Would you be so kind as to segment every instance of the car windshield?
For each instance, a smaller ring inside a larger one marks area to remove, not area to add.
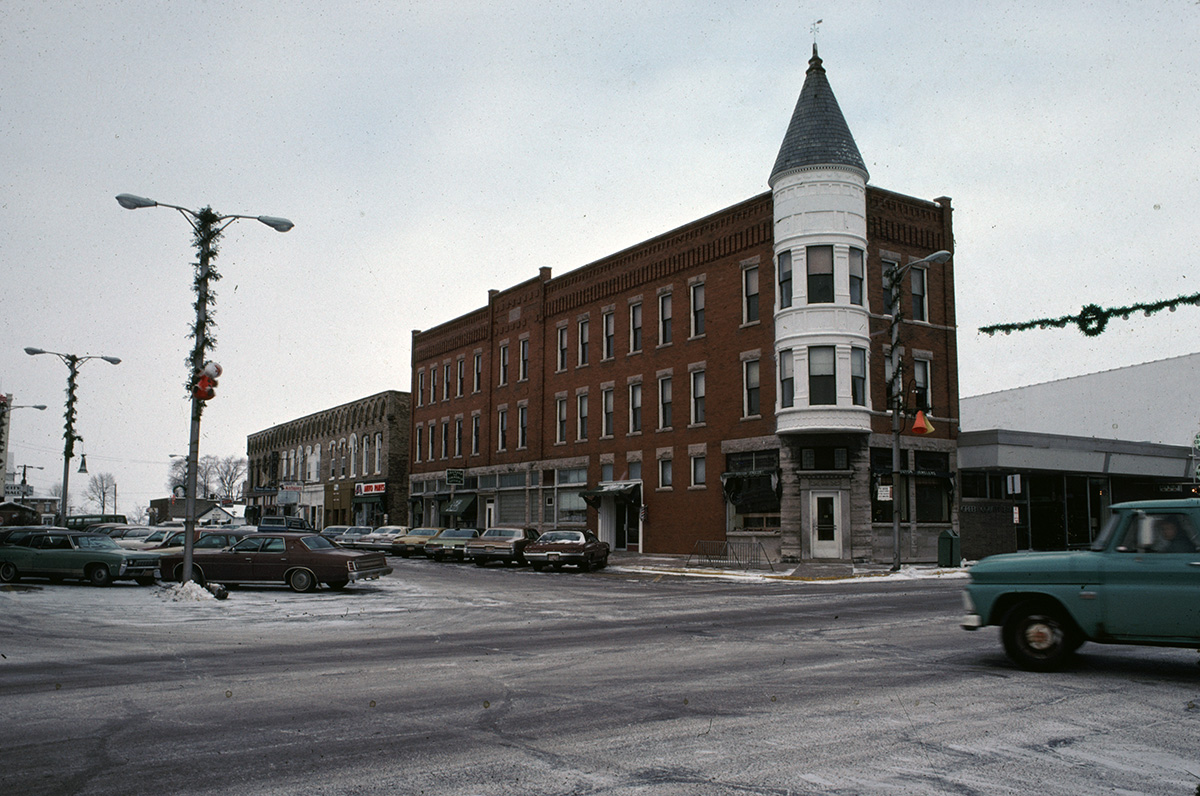
[[[413,536],[436,536],[440,530],[436,528],[416,528],[409,531],[408,535]]]
[[[583,534],[575,531],[551,531],[542,535],[537,541],[541,543],[572,542],[580,542],[584,541]]]
[[[507,539],[520,537],[524,534],[521,530],[513,529],[507,529],[493,528],[487,530],[482,536],[485,538],[502,538]]]
[[[441,538],[472,538],[478,535],[478,532],[474,529],[451,529],[441,533]]]
[[[179,545],[183,545],[185,540],[186,531],[181,532],[177,532],[170,535],[166,540],[164,544],[168,546]]]
[[[122,549],[116,542],[107,536],[100,535],[75,536],[77,546],[81,549],[97,550]]]
[[[1110,517],[1105,526],[1090,547],[1091,551],[1103,552],[1109,545],[1111,539],[1119,524],[1122,515],[1118,513],[1114,513]]]
[[[303,545],[310,550],[315,550],[334,549],[336,546],[328,539],[320,535],[306,536],[300,540]]]

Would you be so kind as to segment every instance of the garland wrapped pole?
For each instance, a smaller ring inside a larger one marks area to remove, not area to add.
[[[210,289],[210,283],[222,278],[212,265],[218,251],[216,244],[225,228],[238,219],[253,218],[281,232],[288,232],[295,225],[287,219],[269,216],[219,215],[208,206],[196,211],[130,194],[120,194],[115,198],[123,208],[132,209],[160,206],[178,210],[194,230],[193,245],[198,251],[194,280],[196,318],[191,335],[195,342],[191,355],[187,360],[190,375],[185,387],[191,402],[191,415],[186,479],[184,552],[180,582],[185,583],[192,579],[194,542],[196,519],[196,496],[200,423],[206,402],[213,397],[217,377],[221,372],[220,366],[206,360],[207,352],[216,345],[210,332],[211,316],[215,306],[215,294]],[[171,578],[171,574],[163,573],[163,578]]]
[[[1115,317],[1126,320],[1135,312],[1140,312],[1149,317],[1165,309],[1174,313],[1179,306],[1200,306],[1200,293],[1155,302],[1134,304],[1126,307],[1105,308],[1095,304],[1085,305],[1078,314],[1051,318],[1043,318],[1017,323],[999,324],[981,327],[979,331],[991,336],[999,332],[1009,334],[1014,331],[1024,331],[1037,328],[1044,329],[1063,328],[1074,323],[1084,335],[1091,337],[1097,336],[1104,332],[1109,321]]]

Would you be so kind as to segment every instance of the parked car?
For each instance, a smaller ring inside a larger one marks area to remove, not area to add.
[[[59,527],[34,525],[32,526],[8,526],[0,529],[0,545],[17,544],[23,544],[34,535],[50,531],[66,531],[67,529]]]
[[[320,582],[334,589],[342,589],[349,583],[382,577],[393,571],[381,553],[344,550],[318,533],[272,532],[258,532],[245,537],[229,548],[193,550],[193,580],[199,583],[215,582],[225,584],[285,584],[297,592],[313,591]],[[172,554],[161,557],[160,566],[164,580],[180,581],[182,574],[183,554]]]
[[[1089,550],[993,555],[982,560],[969,570],[970,580],[963,599],[967,613],[961,624],[967,631],[998,624],[1005,653],[1020,667],[1039,672],[1061,668],[1084,642],[1200,648],[1200,499],[1128,502],[1111,506],[1112,516]]]
[[[108,527],[101,531],[112,539],[117,542],[119,546],[132,548],[140,543],[153,533],[155,529],[148,526],[128,524]]]
[[[589,531],[555,529],[545,532],[535,541],[525,546],[524,558],[538,571],[549,565],[557,569],[566,564],[573,564],[583,571],[607,566],[610,549],[608,543],[601,541]]]
[[[254,532],[253,530],[246,530],[243,527],[205,531],[198,529],[192,550],[209,549],[221,549],[232,545]],[[186,530],[171,529],[170,533],[159,546],[147,549],[159,555],[182,552],[185,546]]]
[[[482,567],[491,561],[499,561],[507,565],[525,563],[523,552],[527,545],[537,539],[538,535],[535,529],[493,527],[486,529],[479,537],[468,541],[465,546],[465,557],[472,559],[476,565]]]
[[[314,531],[307,520],[301,517],[273,515],[260,517],[256,526],[259,531]]]
[[[406,534],[409,529],[405,526],[382,526],[369,533],[361,536],[355,541],[355,547],[360,549],[377,550],[390,553],[393,540]]]
[[[98,586],[105,586],[116,580],[133,580],[142,585],[152,584],[159,573],[159,559],[157,555],[123,549],[107,535],[56,529],[31,535],[25,544],[0,546],[0,582],[13,582],[23,577],[38,577],[82,579]]]
[[[407,558],[415,554],[425,555],[425,546],[428,541],[446,529],[439,527],[419,527],[410,529],[407,534],[392,540],[391,553]]]
[[[349,526],[334,539],[338,545],[345,547],[357,548],[362,538],[374,530],[369,526]]]
[[[347,530],[351,526],[345,525],[335,525],[331,526],[327,526],[320,531],[321,534],[332,541],[336,542],[338,537]]]
[[[428,540],[425,545],[424,550],[426,556],[440,562],[449,557],[461,561],[465,561],[465,546],[468,540],[475,538],[481,533],[476,529],[470,528],[447,528]]]

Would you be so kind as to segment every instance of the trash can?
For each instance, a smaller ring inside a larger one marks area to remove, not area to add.
[[[951,530],[945,530],[938,537],[938,567],[959,567],[962,559],[959,534]]]

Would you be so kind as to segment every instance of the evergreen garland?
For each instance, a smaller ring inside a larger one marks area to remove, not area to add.
[[[1091,337],[1097,336],[1104,332],[1110,319],[1117,316],[1126,321],[1133,312],[1141,311],[1148,317],[1164,309],[1174,312],[1179,305],[1200,306],[1200,293],[1170,299],[1148,303],[1139,303],[1124,307],[1104,308],[1094,304],[1085,305],[1077,315],[1071,315],[1054,318],[1043,318],[1017,323],[999,324],[982,327],[978,330],[991,336],[998,332],[1009,334],[1013,331],[1023,331],[1036,328],[1044,329],[1063,328],[1070,324],[1075,324],[1084,335]]]
[[[188,378],[186,385],[187,394],[190,399],[208,350],[216,346],[216,340],[211,331],[216,324],[213,318],[215,311],[216,293],[210,289],[210,283],[220,280],[221,276],[213,264],[219,253],[217,243],[225,227],[217,225],[224,219],[214,212],[211,207],[205,207],[196,214],[193,243],[198,253],[198,259],[195,263],[194,289],[197,297],[193,305],[197,317],[193,323],[189,337],[196,341],[192,354],[187,358]],[[204,326],[200,329],[201,308],[202,304],[204,308]],[[200,412],[206,402],[201,400],[196,403]]]

